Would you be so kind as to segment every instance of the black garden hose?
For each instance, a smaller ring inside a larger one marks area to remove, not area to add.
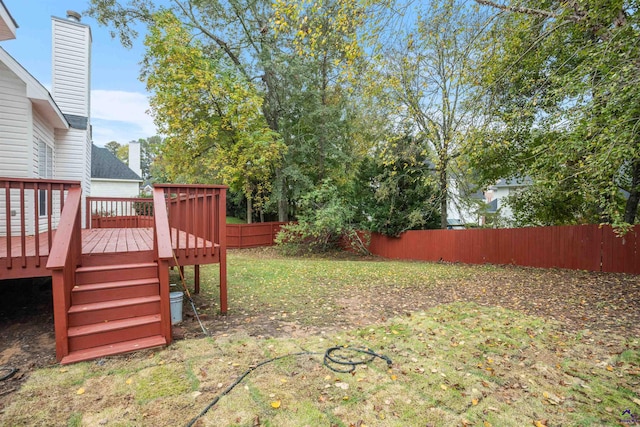
[[[17,372],[17,368],[15,368],[7,366],[0,366],[0,381],[3,381],[10,378],[11,377]],[[6,372],[3,374],[1,373]]]
[[[389,357],[377,353],[369,349],[354,347],[347,347],[335,346],[327,349],[324,354],[323,364],[329,369],[338,373],[349,373],[354,371],[357,365],[367,364],[377,358],[386,361],[388,367],[392,366],[392,361]],[[306,351],[304,352],[293,353],[269,359],[252,366],[235,380],[234,382],[218,395],[195,417],[186,424],[186,427],[192,427],[196,421],[205,415],[212,407],[216,405],[221,398],[226,395],[242,381],[245,377],[258,368],[275,361],[291,357],[318,355],[323,353]],[[363,360],[356,360],[348,357],[348,353],[357,353],[369,356]],[[339,366],[346,366],[346,368],[339,368]]]

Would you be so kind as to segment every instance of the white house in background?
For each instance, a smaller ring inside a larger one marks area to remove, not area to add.
[[[134,171],[134,169],[140,170],[139,161],[140,156],[132,152],[136,149],[130,144],[129,164],[133,165],[133,169],[129,167],[108,150],[102,147],[92,146],[91,175],[91,197],[137,197],[140,192],[140,187],[143,181],[139,174]],[[138,167],[135,168],[135,159],[138,159]],[[138,145],[138,154],[139,152],[139,143]]]
[[[458,180],[450,179],[450,193],[447,202],[447,221],[449,229],[462,229],[471,224],[479,224],[478,208],[483,200],[484,196],[482,191],[473,189],[464,182]]]
[[[52,88],[51,93],[0,46],[0,176],[19,178],[35,178],[72,180],[81,182],[84,196],[90,194],[91,151],[90,97],[91,30],[89,26],[80,22],[80,14],[68,10],[66,19],[52,17]],[[0,42],[15,39],[17,26],[5,5],[0,1]],[[26,200],[25,210],[34,204],[34,200]],[[44,204],[40,203],[39,207],[43,210]]]
[[[501,179],[497,181],[495,185],[489,187],[485,194],[485,201],[489,206],[488,213],[494,213],[499,212],[500,217],[508,222],[514,221],[513,211],[507,202],[507,197],[531,185],[533,181],[528,177],[523,178]]]

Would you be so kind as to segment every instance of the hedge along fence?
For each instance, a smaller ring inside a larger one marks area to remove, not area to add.
[[[387,258],[413,260],[457,262],[472,264],[508,264],[546,268],[561,268],[608,272],[621,272],[635,274],[640,274],[640,225],[622,237],[617,237],[610,226],[588,225],[574,226],[533,227],[512,229],[429,230],[407,231],[398,238],[389,237],[375,233],[371,236],[370,250],[373,254]]]
[[[265,246],[273,246],[275,237],[280,230],[281,226],[287,224],[287,222],[267,222],[263,223],[243,224],[227,224],[227,248],[245,248]]]

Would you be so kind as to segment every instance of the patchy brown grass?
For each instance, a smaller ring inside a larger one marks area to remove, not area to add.
[[[232,252],[229,260],[230,312],[226,317],[217,315],[215,265],[203,270],[203,292],[195,299],[214,338],[202,338],[197,323],[189,316],[179,330],[186,338],[163,350],[143,352],[65,367],[55,366],[35,371],[21,389],[11,394],[0,413],[0,425],[184,425],[249,367],[269,358],[307,350],[320,353],[286,358],[257,369],[195,424],[205,426],[393,426],[422,425],[537,426],[628,425],[631,418],[624,410],[640,416],[640,351],[638,278],[632,276],[489,266],[469,266],[348,259],[295,259],[271,256],[269,250]],[[353,375],[333,372],[322,365],[322,352],[332,345],[368,347],[394,360],[390,370],[381,359],[359,367]]]

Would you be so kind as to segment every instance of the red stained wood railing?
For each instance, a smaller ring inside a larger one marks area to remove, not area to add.
[[[4,203],[0,204],[0,237],[4,237],[4,247],[0,249],[1,254],[0,258],[4,258],[5,268],[10,269],[16,267],[27,268],[29,258],[33,258],[35,267],[40,268],[40,258],[48,255],[52,247],[54,233],[58,225],[68,192],[73,188],[80,188],[80,183],[74,181],[10,178],[0,177],[0,200],[4,199]],[[42,243],[40,237],[44,233],[46,237]]]
[[[81,220],[81,188],[75,187],[69,190],[49,256],[46,268],[52,271],[52,284],[55,328],[56,334],[56,355],[58,360],[69,354],[68,341],[68,319],[67,314],[71,304],[71,292],[75,284],[75,273],[80,261],[82,249]]]
[[[153,227],[153,222],[154,202],[152,198],[143,198],[91,197],[86,197],[86,228],[140,228]]]
[[[162,332],[168,344],[172,340],[171,317],[170,313],[169,276],[169,265],[173,257],[171,242],[171,235],[168,218],[165,199],[165,192],[161,189],[154,189],[153,194],[153,204],[154,254],[158,269],[161,303]]]
[[[218,256],[220,268],[220,310],[223,314],[227,312],[227,282],[226,259],[226,186],[218,186],[191,184],[155,184],[154,189],[161,189],[164,193],[168,214],[169,227],[172,231],[172,245],[176,250],[179,262],[182,253],[186,257],[211,257]],[[188,238],[184,239],[179,238],[181,233],[194,236],[198,239],[195,242]],[[189,262],[198,265],[200,262]]]

